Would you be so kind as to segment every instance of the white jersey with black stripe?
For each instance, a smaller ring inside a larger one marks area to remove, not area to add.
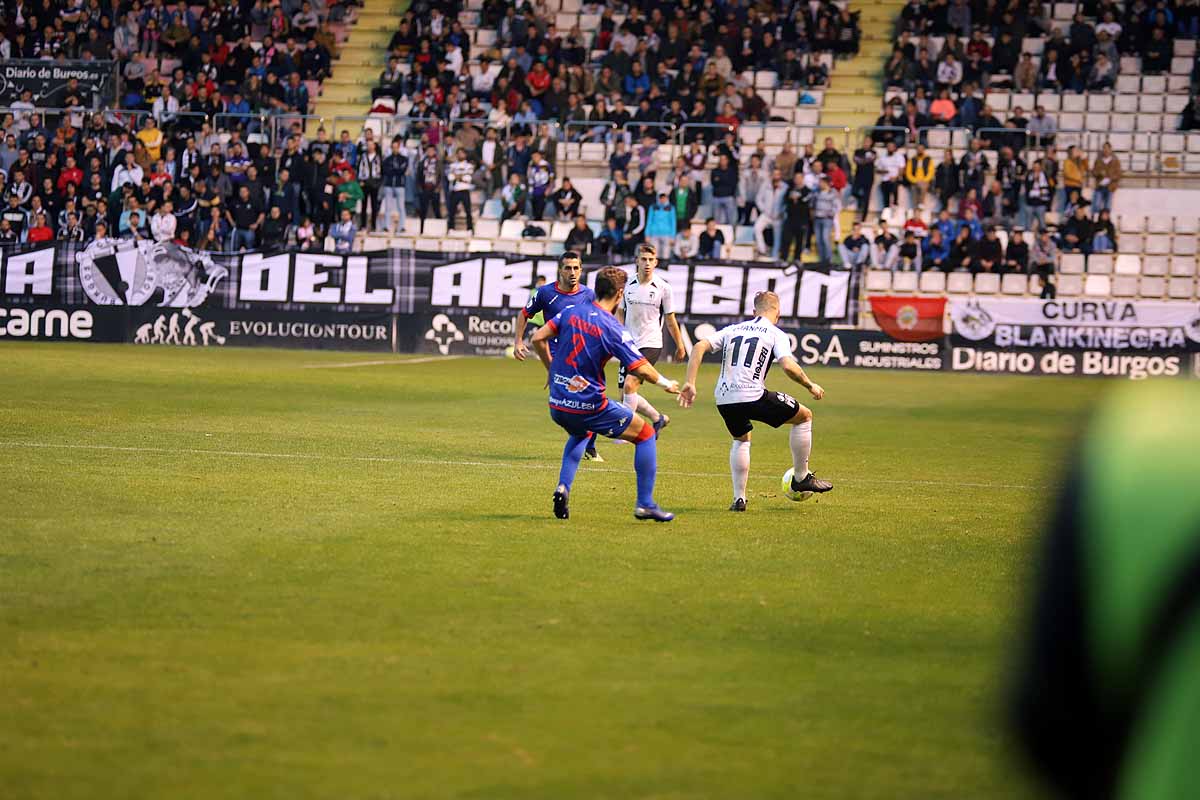
[[[643,283],[639,281],[636,275],[628,280],[625,287],[623,303],[625,328],[631,333],[638,348],[663,348],[663,323],[666,315],[674,313],[673,295],[670,285],[657,274],[652,276],[649,282]]]
[[[790,340],[786,333],[762,317],[756,318],[729,326],[706,338],[713,351],[721,356],[721,371],[714,393],[717,405],[758,401],[765,390],[765,379],[772,363],[793,355]]]

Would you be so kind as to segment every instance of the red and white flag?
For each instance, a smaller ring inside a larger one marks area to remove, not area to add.
[[[894,339],[905,341],[927,341],[940,338],[944,335],[943,322],[946,298],[928,298],[881,296],[869,296],[873,316],[880,328]]]

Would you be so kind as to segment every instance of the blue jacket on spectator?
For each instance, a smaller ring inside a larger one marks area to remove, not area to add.
[[[646,237],[674,237],[676,233],[676,216],[673,208],[668,204],[660,202],[650,208],[645,233]]]
[[[943,261],[949,257],[951,249],[950,243],[943,236],[940,244],[936,244],[932,241],[931,237],[927,237],[921,244],[927,261]]]
[[[960,225],[957,220],[952,218],[945,220],[940,220],[935,223],[935,227],[941,231],[943,240],[948,243],[954,241],[957,235]]]
[[[629,96],[639,97],[649,92],[650,86],[650,78],[645,74],[635,77],[632,73],[625,76],[622,84],[624,93]]]
[[[381,174],[383,187],[405,187],[409,161],[406,155],[402,154],[389,154],[383,160]]]

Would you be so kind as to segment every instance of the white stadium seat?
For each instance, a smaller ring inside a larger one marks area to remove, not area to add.
[[[1172,253],[1178,256],[1194,256],[1197,251],[1197,241],[1195,235],[1176,235],[1172,241]]]
[[[1160,234],[1151,234],[1146,237],[1144,248],[1144,252],[1154,255],[1166,254],[1171,252],[1171,237]]]
[[[500,227],[499,238],[507,240],[520,240],[522,232],[525,226],[523,221],[516,219],[504,220]]]
[[[1094,254],[1088,257],[1086,266],[1088,274],[1111,274],[1113,270],[1113,256],[1108,254]]]
[[[1083,291],[1083,277],[1080,275],[1059,275],[1057,282],[1058,295],[1069,296],[1079,296]]]
[[[425,220],[421,233],[422,237],[439,239],[447,236],[447,220],[430,218]]]
[[[1143,276],[1140,282],[1139,293],[1142,298],[1150,298],[1161,299],[1165,292],[1165,279],[1161,277],[1147,276]]]
[[[1171,258],[1170,265],[1170,274],[1174,277],[1191,277],[1196,275],[1197,271],[1197,262],[1195,256],[1176,256]]]
[[[1026,293],[1028,286],[1028,282],[1025,274],[1015,273],[1002,275],[1001,286],[1001,290],[1003,294],[1010,295],[1022,295]]]
[[[1000,276],[993,273],[980,273],[975,276],[974,289],[977,294],[995,294],[999,292],[1000,288]]]
[[[866,287],[868,291],[890,291],[892,284],[892,272],[885,270],[868,270],[866,278]]]
[[[1064,274],[1083,274],[1085,265],[1085,258],[1082,254],[1072,253],[1068,253],[1061,256],[1059,271]]]
[[[927,270],[920,275],[919,290],[921,293],[940,294],[946,291],[946,274],[938,270]]]
[[[918,276],[916,272],[905,271],[894,273],[892,277],[892,291],[909,293],[917,291],[918,281]]]
[[[1148,276],[1164,276],[1168,274],[1169,268],[1169,260],[1164,256],[1148,256],[1142,260],[1142,274]]]
[[[969,294],[973,288],[972,276],[966,272],[953,272],[947,275],[946,288],[947,292],[953,294]]]
[[[1119,275],[1138,275],[1141,270],[1140,256],[1130,254],[1119,254],[1115,260],[1115,272]]]
[[[1134,276],[1117,276],[1112,279],[1112,295],[1119,297],[1132,297],[1137,295],[1139,279]]]
[[[1168,282],[1168,296],[1173,299],[1191,299],[1195,291],[1195,280],[1192,278],[1170,278]]]
[[[1119,218],[1119,231],[1122,233],[1140,233],[1145,230],[1146,218],[1142,216],[1130,214],[1121,214]]]
[[[1171,233],[1173,228],[1173,218],[1160,215],[1153,215],[1148,218],[1146,230],[1148,233],[1157,234]]]
[[[1111,295],[1111,280],[1109,276],[1105,275],[1088,275],[1085,280],[1084,292],[1087,296],[1096,297],[1107,297]]]

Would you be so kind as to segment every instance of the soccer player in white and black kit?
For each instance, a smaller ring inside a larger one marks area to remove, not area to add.
[[[823,387],[811,381],[793,356],[789,338],[777,325],[780,313],[779,298],[774,292],[760,292],[754,299],[755,318],[729,326],[693,345],[686,381],[678,402],[687,408],[695,401],[697,374],[705,354],[711,351],[721,354],[721,370],[715,393],[717,407],[733,439],[730,455],[734,499],[730,511],[746,511],[746,490],[749,472],[752,422],[759,421],[776,428],[786,424],[791,425],[790,446],[793,458],[794,475],[791,486],[794,492],[826,492],[834,488],[830,482],[815,478],[808,465],[812,444],[812,412],[789,395],[765,390],[765,378],[773,361],[779,363],[787,376],[807,389],[816,401],[824,397]]]
[[[653,366],[657,362],[663,350],[663,326],[664,318],[676,344],[675,359],[684,360],[686,354],[674,306],[673,294],[670,285],[661,277],[654,274],[658,261],[656,250],[651,244],[638,245],[636,253],[637,274],[628,280],[624,289],[624,298],[616,314],[632,336],[637,347]],[[635,375],[628,374],[622,366],[619,371],[618,385],[623,391],[623,404],[649,419],[658,432],[670,422],[669,416],[661,413],[638,393],[642,381]]]

